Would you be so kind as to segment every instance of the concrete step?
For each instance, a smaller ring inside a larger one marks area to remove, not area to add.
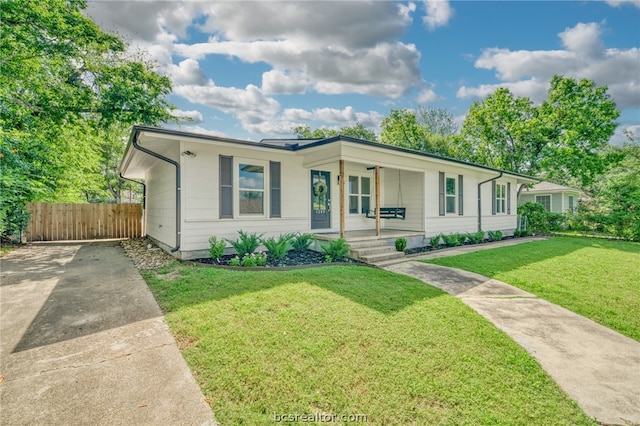
[[[360,260],[369,264],[376,264],[376,263],[393,259],[397,259],[401,258],[405,256],[405,252],[400,252],[394,250],[394,251],[390,252],[375,254],[360,257]]]
[[[376,247],[387,246],[388,242],[383,239],[374,239],[372,240],[365,240],[347,241],[348,246],[353,250],[356,250],[365,248]]]
[[[396,251],[394,246],[383,245],[385,246],[372,246],[374,247],[369,246],[355,249],[351,248],[351,254],[356,257],[359,257],[372,255],[379,254]]]

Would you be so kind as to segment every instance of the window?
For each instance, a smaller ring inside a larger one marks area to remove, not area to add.
[[[551,211],[551,195],[544,195],[540,196],[535,196],[535,201],[543,206],[547,212]]]
[[[370,177],[349,176],[348,181],[349,189],[348,187],[349,197],[349,214],[366,214],[370,209],[371,185],[371,181]]]
[[[264,215],[264,167],[256,165],[239,163],[239,215]]]
[[[574,196],[568,196],[568,200],[569,208],[570,213],[574,213],[575,207]]]
[[[506,205],[507,191],[506,184],[497,183],[496,185],[495,204],[496,202],[495,209],[497,214],[502,214],[506,213]]]
[[[456,178],[452,177],[446,177],[445,182],[445,186],[446,190],[445,194],[446,202],[446,212],[447,214],[451,213],[456,214],[456,198],[457,194],[456,187]]]

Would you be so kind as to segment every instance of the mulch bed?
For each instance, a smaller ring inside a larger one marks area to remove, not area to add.
[[[326,262],[325,261],[325,255],[326,254],[310,250],[299,252],[290,249],[285,258],[277,261],[267,260],[266,266],[256,268],[275,267],[293,267],[310,265],[331,264]],[[226,255],[221,257],[217,260],[209,258],[204,258],[192,259],[193,262],[218,266],[229,266],[229,261],[237,256],[235,255]],[[341,261],[331,262],[342,264],[346,263],[363,264],[362,262],[347,258]],[[243,268],[242,266],[237,268]]]

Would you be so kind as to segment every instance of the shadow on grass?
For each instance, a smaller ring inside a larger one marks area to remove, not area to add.
[[[295,283],[305,283],[325,289],[383,314],[392,314],[402,310],[419,301],[444,295],[444,292],[414,279],[378,269],[353,266],[333,266],[329,267],[295,270],[278,272],[236,271],[222,270],[213,268],[193,267],[182,269],[180,277],[173,279],[163,279],[162,275],[147,273],[145,277],[164,312],[176,311],[183,307],[238,296],[249,293],[267,290],[281,285]]]
[[[566,255],[585,248],[597,248],[607,250],[617,250],[632,253],[640,254],[640,243],[577,237],[563,236],[541,241],[535,241],[525,244],[497,248],[486,251],[469,253],[448,258],[431,259],[423,262],[446,266],[454,266],[459,268],[466,269],[464,265],[472,266],[471,270],[491,277],[498,273],[511,271],[531,264]],[[482,269],[481,273],[478,269]]]

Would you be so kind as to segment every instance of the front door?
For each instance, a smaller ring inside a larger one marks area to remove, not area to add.
[[[326,229],[331,227],[330,216],[331,199],[330,196],[330,172],[311,170],[311,229]]]

